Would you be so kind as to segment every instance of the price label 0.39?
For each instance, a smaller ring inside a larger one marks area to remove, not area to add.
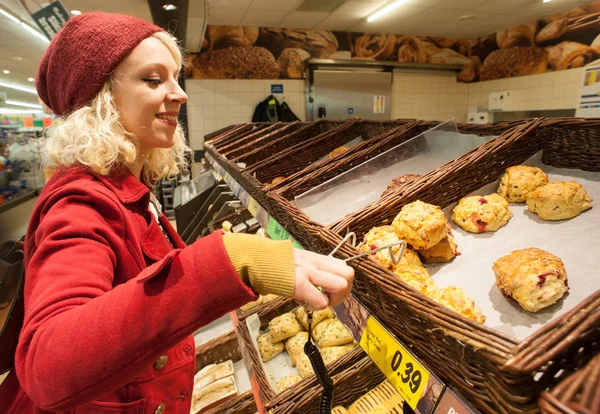
[[[411,408],[423,414],[432,412],[443,388],[443,383],[433,374],[404,346],[397,340],[373,317],[369,317],[360,343],[363,348],[379,368],[396,388]]]

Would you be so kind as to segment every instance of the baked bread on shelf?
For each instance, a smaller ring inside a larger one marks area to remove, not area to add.
[[[334,158],[334,157],[343,153],[349,150],[350,148],[342,145],[342,146],[339,147],[335,149],[330,153],[329,152],[328,158]]]
[[[512,213],[509,208],[509,203],[505,198],[496,193],[484,196],[472,196],[462,198],[454,209],[452,215],[451,219],[466,231],[474,233],[493,232],[506,225],[512,217]]]
[[[418,291],[429,297],[435,292],[438,288],[434,280],[429,275],[427,270],[422,266],[410,266],[402,268],[396,268],[395,273],[400,279]]]
[[[497,260],[493,266],[497,285],[501,293],[507,298],[512,298],[525,310],[531,312],[537,312],[557,302],[569,289],[567,275],[562,260],[553,254],[537,248],[529,248],[515,251]]]
[[[314,311],[312,316],[313,316],[312,326],[314,327],[322,321],[326,319],[330,319],[335,318],[335,314],[332,309],[328,307],[328,308],[322,310]],[[304,307],[300,306],[295,313],[297,319],[298,319],[305,329],[308,329],[308,316]]]
[[[304,352],[304,346],[308,340],[308,332],[301,332],[288,339],[285,344],[285,347],[290,357],[292,367],[295,366],[297,357],[300,353]]]
[[[396,232],[399,238],[404,240],[417,250],[421,250],[429,248],[440,242],[448,234],[448,226],[443,212],[440,207],[419,201],[416,201],[409,204],[405,205],[394,219],[392,225]]]
[[[302,49],[296,48],[287,48],[282,51],[278,58],[277,63],[279,70],[281,79],[301,79],[304,73],[306,62],[310,57],[309,53]]]
[[[446,221],[448,229],[448,234],[437,244],[427,249],[424,249],[419,252],[425,263],[446,263],[450,261],[455,257],[459,255],[457,243],[456,243],[449,223]]]
[[[279,381],[276,384],[277,389],[281,392],[282,392],[290,388],[295,384],[299,382],[303,379],[301,375],[299,374],[292,374],[283,378]]]
[[[364,235],[362,243],[358,247],[358,251],[366,252],[397,242],[400,240],[396,232],[392,226],[379,226],[371,229]],[[394,266],[388,248],[377,252],[369,256],[386,268],[390,269]],[[396,255],[399,250],[399,246],[394,246],[392,250]]]
[[[444,288],[440,289],[433,293],[431,297],[433,300],[442,305],[469,319],[484,324],[486,318],[482,313],[480,308],[475,304],[474,300],[467,295],[461,288],[454,286]]]
[[[353,342],[354,339],[348,330],[340,320],[336,319],[328,319],[316,325],[313,329],[313,335],[315,340],[320,348],[344,345]]]
[[[274,318],[268,324],[270,333],[274,342],[279,342],[289,338],[304,330],[300,323],[296,318],[294,314],[290,313],[284,313],[284,314]]]
[[[274,342],[271,333],[267,331],[267,333],[261,335],[257,338],[258,348],[262,361],[266,362],[272,359],[281,353],[285,350],[285,346],[283,342]]]
[[[210,405],[228,396],[237,394],[237,387],[233,376],[229,376],[218,380],[201,389],[194,389],[192,400],[192,412],[197,412]]]
[[[378,414],[399,413],[403,412],[404,399],[390,381],[386,380],[357,400],[349,407],[348,412],[350,414]]]
[[[542,220],[560,220],[573,218],[580,214],[584,211],[592,208],[592,199],[581,184],[573,181],[558,181],[556,182],[551,182],[529,193],[526,200],[528,210],[537,214]]]
[[[506,169],[499,179],[498,194],[506,199],[509,203],[518,203],[525,202],[528,193],[548,183],[548,175],[541,170],[540,168],[522,165],[518,165]]]

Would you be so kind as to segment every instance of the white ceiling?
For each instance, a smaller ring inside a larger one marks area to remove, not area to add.
[[[243,25],[367,32],[474,38],[491,33],[501,29],[573,8],[594,1],[570,0],[554,0],[546,4],[539,0],[406,0],[401,6],[374,22],[367,23],[365,17],[392,0],[309,0],[323,9],[326,3],[331,5],[332,11],[299,11],[305,0],[209,0],[209,14],[208,23],[214,25]],[[0,15],[0,80],[33,87],[33,83],[27,81],[27,77],[34,77],[39,63],[47,46],[45,42],[28,33],[4,16]],[[75,9],[85,12],[97,10],[126,13],[150,20],[151,16],[146,0],[61,0],[67,10]],[[201,0],[189,0],[188,36],[193,32],[197,36],[196,26],[202,24],[204,13]],[[35,26],[33,21],[18,0],[0,0],[0,5]],[[9,99],[37,103],[36,95],[0,87],[0,92],[6,92]],[[459,16],[474,15],[475,19],[459,21]],[[4,74],[2,70],[9,70],[11,74]]]

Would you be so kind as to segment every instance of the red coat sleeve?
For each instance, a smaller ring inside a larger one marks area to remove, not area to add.
[[[16,355],[16,369],[21,385],[38,407],[50,411],[62,411],[94,399],[131,381],[140,369],[153,363],[157,357],[202,326],[249,301],[257,299],[255,293],[239,279],[225,251],[221,234],[212,234],[183,249],[174,250],[127,282],[113,287],[119,249],[127,249],[123,212],[105,188],[92,188],[92,184],[59,192],[49,197],[35,210],[28,238],[25,296],[26,316]]]

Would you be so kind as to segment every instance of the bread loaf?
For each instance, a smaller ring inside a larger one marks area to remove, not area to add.
[[[403,413],[403,408],[404,400],[394,386],[387,380],[386,380],[352,404],[348,410],[348,414],[382,414]]]

